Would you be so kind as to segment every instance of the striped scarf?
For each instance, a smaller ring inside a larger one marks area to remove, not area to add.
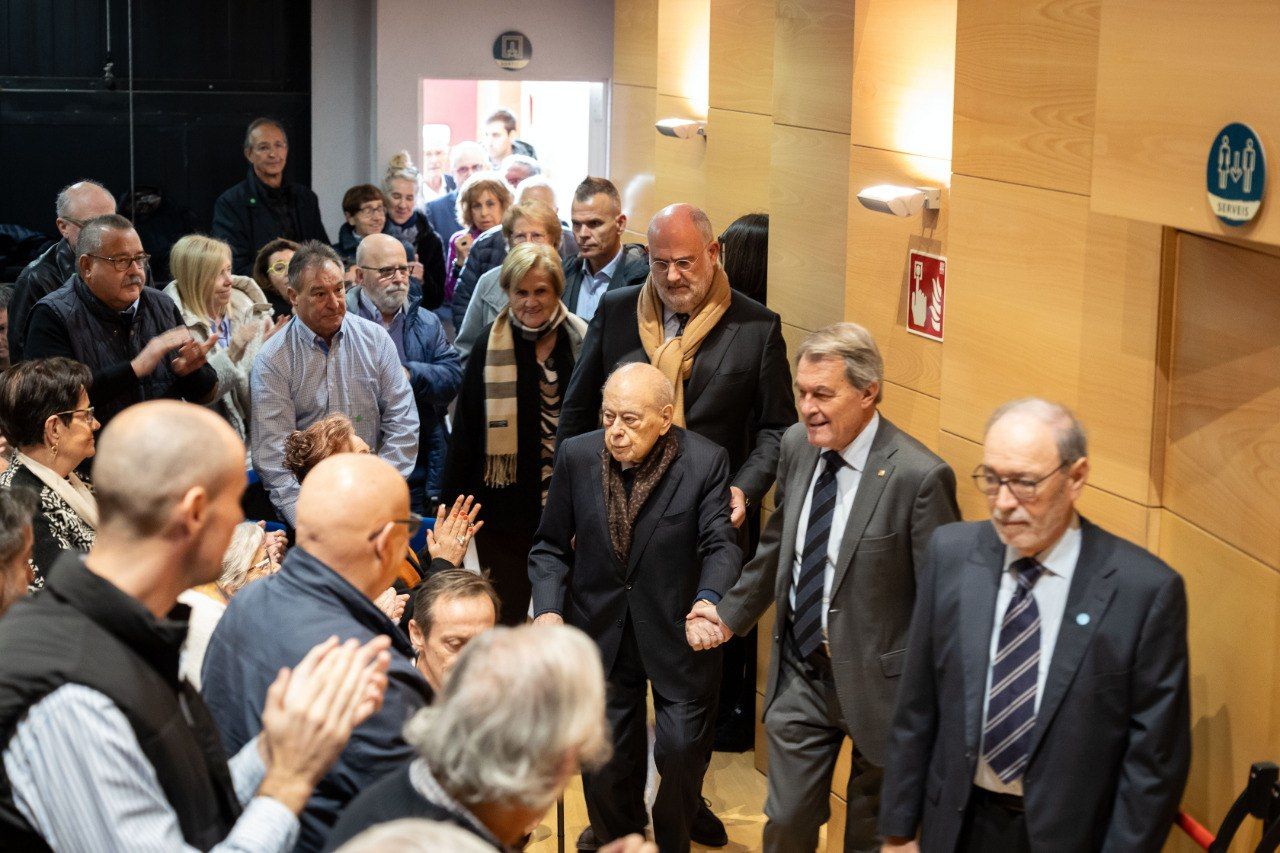
[[[538,329],[525,328],[510,313],[509,307],[504,307],[492,324],[487,347],[483,354],[483,375],[485,387],[485,408],[487,428],[484,479],[485,485],[497,489],[515,483],[518,442],[517,418],[518,402],[518,377],[513,328],[525,339],[535,341],[547,334],[554,334],[569,315],[563,302],[559,302],[552,316]]]

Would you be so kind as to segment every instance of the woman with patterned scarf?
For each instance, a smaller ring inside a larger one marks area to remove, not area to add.
[[[458,495],[473,494],[485,508],[486,525],[474,537],[481,566],[488,570],[503,604],[499,622],[512,626],[525,621],[530,599],[528,555],[541,515],[552,468],[560,409],[586,329],[586,323],[567,310],[561,299],[565,285],[561,260],[553,247],[527,242],[510,250],[498,277],[509,303],[475,341],[458,398],[454,428],[443,477],[442,499],[449,503]]]

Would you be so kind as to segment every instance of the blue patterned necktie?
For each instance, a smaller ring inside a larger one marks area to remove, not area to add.
[[[792,632],[801,658],[807,658],[817,650],[822,640],[822,612],[824,605],[824,581],[830,531],[837,498],[836,474],[845,464],[839,453],[828,449],[821,454],[826,466],[814,485],[795,597],[795,607],[792,614]]]
[[[1016,585],[1001,625],[996,656],[992,662],[987,717],[984,733],[984,758],[1002,782],[1008,784],[1022,775],[1027,764],[1032,731],[1035,721],[1040,649],[1040,617],[1035,599],[1031,591],[1044,569],[1034,558],[1021,558],[1010,564]]]

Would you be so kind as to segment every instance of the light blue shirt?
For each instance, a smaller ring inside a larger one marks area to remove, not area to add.
[[[621,263],[623,252],[621,246],[617,254],[595,274],[591,273],[588,263],[583,259],[582,277],[579,288],[576,307],[571,310],[588,323],[593,317],[602,296],[608,288]]]
[[[880,420],[878,411],[853,441],[839,453],[845,463],[836,474],[836,505],[832,516],[823,571],[823,604],[821,614],[822,634],[825,642],[827,636],[828,610],[837,563],[846,525],[855,500],[861,478]],[[826,465],[820,455],[798,518],[790,591],[790,609],[794,614],[796,590],[800,575],[808,523],[814,488]]]
[[[19,724],[2,757],[17,810],[54,850],[160,850],[196,852],[183,839],[177,816],[162,790],[155,768],[145,756],[125,715],[107,696],[86,686],[66,683],[35,704]],[[293,849],[299,832],[299,819],[277,799],[254,796],[265,775],[256,737],[227,762],[238,800],[245,809],[225,840],[211,849],[217,853],[268,853]]]
[[[306,428],[330,414],[344,413],[352,420],[355,431],[373,450],[406,477],[412,472],[418,451],[419,423],[412,391],[390,336],[379,324],[347,312],[330,345],[310,330],[297,316],[263,345],[253,366],[251,381],[251,428],[253,464],[276,508],[291,526],[295,524],[295,507],[299,486],[292,472],[284,466],[285,439],[293,430]]]

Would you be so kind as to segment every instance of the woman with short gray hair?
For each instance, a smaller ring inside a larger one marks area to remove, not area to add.
[[[604,675],[597,646],[581,631],[567,626],[526,625],[515,628],[498,627],[479,635],[467,645],[433,705],[418,712],[405,727],[405,740],[417,750],[419,758],[366,789],[346,807],[328,840],[332,849],[370,826],[401,818],[418,817],[458,824],[498,849],[505,849],[530,833],[579,769],[599,767],[610,753],[604,703]]]

